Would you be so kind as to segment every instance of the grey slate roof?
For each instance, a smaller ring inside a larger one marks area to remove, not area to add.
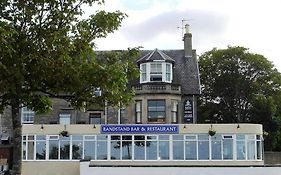
[[[152,50],[154,51],[149,52],[143,56],[139,59],[137,61],[138,64],[145,62],[150,62],[156,60],[162,60],[168,62],[174,63],[176,61],[161,51],[156,48],[157,49]]]
[[[196,54],[193,54],[193,57],[188,58],[184,56],[184,50],[164,50],[160,51],[157,49],[153,50],[155,51],[149,50],[142,50],[141,53],[140,59],[137,60],[137,64],[139,64],[143,62],[147,62],[148,60],[145,61],[145,59],[149,59],[149,61],[150,61],[158,59],[159,61],[159,55],[161,54],[155,54],[158,53],[162,53],[162,55],[165,55],[165,58],[170,60],[169,61],[173,60],[174,67],[173,71],[173,79],[172,83],[175,84],[181,85],[182,93],[184,95],[199,95],[200,93],[200,82],[199,77],[198,62],[196,56]],[[131,83],[135,84],[139,84],[139,80],[136,80]]]

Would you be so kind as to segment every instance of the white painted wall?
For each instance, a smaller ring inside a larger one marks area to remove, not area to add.
[[[80,162],[80,175],[281,175],[281,167],[89,167],[89,162]]]

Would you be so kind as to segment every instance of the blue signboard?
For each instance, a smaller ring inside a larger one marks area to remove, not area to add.
[[[193,104],[191,100],[186,100],[184,104],[184,123],[193,123]]]
[[[177,134],[179,133],[179,129],[178,125],[101,125],[101,134]]]

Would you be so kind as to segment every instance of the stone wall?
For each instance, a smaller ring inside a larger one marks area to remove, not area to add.
[[[265,165],[281,165],[281,152],[266,152],[265,151],[264,156]]]

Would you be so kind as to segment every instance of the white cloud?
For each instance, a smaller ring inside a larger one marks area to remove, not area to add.
[[[108,0],[103,8],[111,11],[116,10],[120,10],[127,13],[130,16],[124,21],[120,30],[104,39],[97,40],[98,47],[103,50],[112,49],[124,49],[131,47],[143,45],[145,49],[152,49],[156,48],[163,49],[183,49],[183,44],[181,36],[181,31],[176,27],[181,26],[181,20],[184,18],[189,19],[188,23],[190,23],[193,36],[193,45],[199,54],[215,47],[224,48],[228,45],[250,47],[250,51],[264,55],[270,60],[281,70],[281,60],[278,59],[280,55],[279,51],[280,47],[279,43],[281,40],[281,24],[279,21],[281,2],[280,0],[272,0],[268,1],[264,0],[208,0],[142,0],[135,1],[129,0]]]

